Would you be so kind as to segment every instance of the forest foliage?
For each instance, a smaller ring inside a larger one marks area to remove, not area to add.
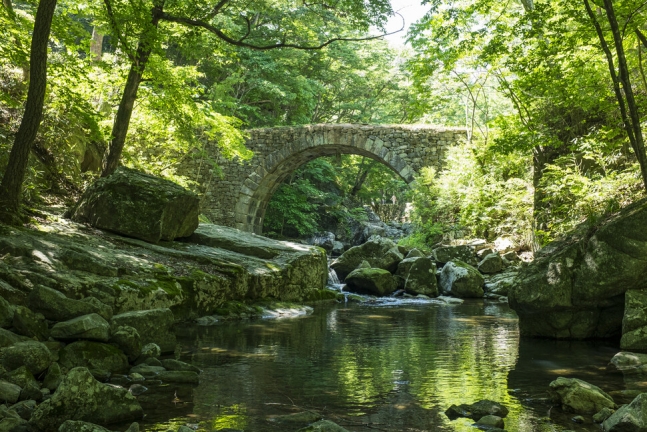
[[[276,193],[267,210],[266,229],[279,235],[305,236],[326,228],[330,222],[361,218],[359,208],[397,195],[399,202],[412,201],[414,211],[407,216],[418,226],[411,242],[433,243],[444,237],[477,236],[490,239],[509,235],[526,247],[538,247],[583,221],[593,222],[644,195],[640,151],[642,115],[647,108],[647,80],[645,71],[647,8],[638,0],[509,0],[427,0],[428,13],[410,28],[407,48],[394,48],[381,39],[362,40],[372,28],[380,29],[391,10],[388,1],[343,1],[344,14],[316,2],[291,8],[292,2],[146,2],[63,0],[57,4],[50,37],[46,96],[42,123],[32,149],[22,198],[29,207],[53,198],[69,202],[99,173],[115,137],[115,118],[133,72],[141,75],[120,162],[195,188],[194,179],[178,176],[177,167],[187,155],[201,157],[217,168],[204,149],[215,142],[226,156],[243,160],[252,156],[244,146],[245,129],[315,123],[429,123],[467,128],[468,141],[449,150],[443,171],[423,170],[413,185],[405,186],[386,166],[358,156],[342,155],[319,159],[298,169]],[[37,1],[3,1],[0,17],[0,175],[3,171],[23,114],[29,79],[29,49]],[[348,38],[319,49],[276,48],[282,44],[313,48],[336,37]],[[143,48],[150,51],[143,64],[137,58]],[[365,171],[359,190],[353,190]]]

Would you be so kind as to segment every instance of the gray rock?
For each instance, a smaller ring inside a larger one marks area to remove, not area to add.
[[[197,195],[172,182],[120,166],[112,175],[100,179],[87,188],[78,202],[71,212],[71,218],[77,222],[88,223],[92,226],[154,243],[164,240],[173,240],[179,237],[189,237],[199,225],[199,199]]]
[[[0,380],[0,401],[12,404],[16,403],[19,399],[22,390],[20,386],[16,385],[4,380]]]
[[[424,257],[425,255],[419,250],[415,248],[413,249],[411,249],[406,255],[405,259],[420,257]]]
[[[99,307],[89,302],[85,302],[68,298],[62,293],[53,289],[43,286],[38,286],[32,290],[29,296],[29,305],[32,310],[43,314],[45,318],[55,321],[65,321],[76,317],[93,313],[101,314],[105,312]]]
[[[482,273],[488,274],[500,272],[503,268],[503,262],[501,258],[498,253],[493,253],[485,256],[479,264],[477,269]]]
[[[140,336],[142,344],[154,343],[158,345],[162,352],[173,352],[176,345],[176,340],[175,335],[169,330],[174,322],[174,316],[170,309],[152,309],[154,310],[134,311],[113,316],[112,321],[112,325],[116,327],[121,326],[129,326],[135,328]]]
[[[80,301],[85,303],[89,303],[97,308],[98,312],[95,312],[107,321],[111,319],[113,315],[113,308],[94,297],[86,297],[80,300]]]
[[[511,263],[515,263],[520,261],[520,259],[516,252],[514,251],[509,251],[502,255],[502,258],[510,262]]]
[[[43,387],[48,389],[51,391],[55,391],[61,383],[63,376],[59,364],[55,362],[50,365],[43,381]]]
[[[647,393],[642,393],[635,398],[630,404],[622,406],[602,423],[602,428],[604,432],[640,432],[647,431]]]
[[[477,264],[473,246],[465,245],[460,245],[458,246],[442,246],[433,250],[432,255],[435,261],[445,264],[449,262],[458,260],[473,265]]]
[[[92,423],[81,421],[67,420],[59,427],[58,432],[112,432],[107,429],[101,426]]]
[[[62,340],[76,340],[83,339],[107,342],[110,338],[110,324],[98,314],[92,314],[84,315],[64,322],[60,322],[54,325],[51,330],[51,337]]]
[[[184,362],[173,359],[166,359],[161,361],[161,365],[166,369],[170,371],[190,371],[195,372],[200,374],[201,370],[195,366]]]
[[[643,289],[647,271],[643,257],[647,255],[647,233],[644,228],[647,224],[647,200],[643,199],[626,207],[617,213],[608,217],[593,229],[584,224],[580,226],[562,240],[551,243],[535,254],[535,260],[527,265],[521,266],[514,285],[509,294],[509,303],[519,316],[519,324],[522,335],[529,336],[576,339],[614,337],[621,333],[625,296],[625,291]],[[639,340],[642,336],[636,333],[630,339]]]
[[[321,420],[314,423],[304,428],[298,430],[297,432],[349,432],[348,430],[328,420]]]
[[[126,389],[102,384],[95,380],[86,368],[73,368],[65,377],[52,397],[39,405],[32,417],[31,423],[41,431],[46,432],[54,432],[67,420],[91,421],[103,425],[138,420],[143,416],[142,408],[134,397]]]
[[[423,257],[408,257],[399,263],[395,277],[398,284],[398,288],[403,289],[408,293],[414,295],[422,294],[431,297],[438,297],[438,286],[436,278],[436,266],[429,258]]]
[[[607,368],[611,370],[622,372],[624,376],[631,375],[647,375],[647,354],[635,353],[631,352],[621,351],[612,358]]]
[[[641,290],[628,290],[625,294],[625,309],[622,324],[622,331],[623,335],[621,339],[620,345],[622,349],[629,350],[647,351],[647,291]]]
[[[142,353],[142,344],[140,335],[135,328],[126,325],[114,327],[112,333],[110,340],[110,343],[114,344],[125,353],[131,362],[135,361]]]
[[[404,259],[394,242],[391,240],[379,237],[373,237],[362,245],[353,247],[345,252],[330,265],[335,270],[340,279],[343,280],[365,260],[369,262],[371,267],[386,270],[392,273],[396,271],[398,263]]]
[[[107,371],[113,373],[125,372],[128,368],[128,361],[126,356],[117,348],[111,345],[96,342],[86,341],[77,341],[66,346],[59,352],[59,363],[64,367],[69,369],[79,367],[85,367],[91,370]]]
[[[592,420],[596,423],[602,423],[610,417],[615,411],[609,408],[603,408],[603,409],[594,415],[593,414]]]
[[[14,306],[9,303],[4,297],[0,296],[0,328],[8,328],[12,326],[14,313]]]
[[[493,415],[486,415],[479,419],[476,423],[477,426],[484,427],[488,429],[495,428],[504,429],[505,425],[504,421],[501,417]]]
[[[10,409],[15,412],[24,420],[29,421],[38,403],[34,400],[23,400],[11,406]]]
[[[130,386],[128,390],[132,395],[137,396],[138,396],[144,393],[148,390],[148,388],[140,384],[134,384]]]
[[[11,331],[0,328],[0,348],[8,347],[16,343],[26,341],[30,339],[23,336],[17,335]]]
[[[577,379],[571,379],[560,377],[550,383],[549,393],[554,402],[560,404],[563,410],[580,414],[593,414],[599,412],[604,408],[615,409],[616,405],[612,398],[606,393],[598,387],[584,381]]]
[[[443,268],[440,275],[439,286],[441,292],[445,295],[449,295],[461,298],[482,298],[484,294],[483,288],[484,282],[483,276],[473,267],[461,261],[449,261]]]
[[[146,361],[151,358],[155,358],[156,359],[160,357],[161,353],[161,348],[157,344],[153,343],[148,343],[142,347],[141,353],[138,359],[137,363],[141,363]]]
[[[33,312],[27,308],[19,305],[15,310],[13,318],[13,327],[18,334],[31,338],[35,338],[41,341],[46,341],[49,337],[49,332],[47,324],[43,315],[38,313]]]
[[[367,293],[379,296],[384,296],[393,293],[396,289],[396,284],[395,280],[389,271],[378,268],[361,268],[353,271],[346,277],[347,290],[352,292]]]
[[[47,369],[52,362],[51,355],[49,351],[45,345],[39,342],[33,341],[26,341],[17,343],[7,348],[2,352],[1,363],[8,370],[13,370],[24,365],[33,375],[37,375]]]
[[[199,377],[197,373],[192,371],[163,371],[158,374],[156,378],[164,382],[176,383],[189,384],[199,384]]]
[[[137,374],[141,375],[147,379],[156,379],[161,372],[165,372],[167,370],[163,367],[159,366],[152,366],[145,364],[140,364],[130,369],[129,374]]]
[[[333,243],[333,247],[331,253],[334,256],[340,256],[344,251],[344,245],[342,242],[338,241],[334,241]]]
[[[484,286],[484,292],[494,294],[501,296],[507,296],[510,289],[513,286],[517,271],[508,270],[507,271],[494,275],[492,275],[486,278]]]

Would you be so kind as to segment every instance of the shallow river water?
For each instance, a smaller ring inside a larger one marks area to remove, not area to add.
[[[582,378],[609,391],[624,389],[622,377],[605,373],[606,364],[616,352],[617,342],[594,343],[520,339],[516,314],[505,304],[469,300],[462,305],[443,305],[435,303],[355,304],[316,307],[314,314],[292,319],[231,322],[208,327],[189,326],[178,329],[178,340],[182,345],[181,359],[204,369],[198,387],[172,385],[155,387],[138,397],[147,415],[142,425],[146,431],[176,431],[179,425],[199,425],[206,430],[295,431],[305,425],[286,425],[273,420],[277,416],[309,410],[354,431],[476,431],[469,420],[450,421],[443,413],[451,404],[470,403],[486,398],[501,402],[510,409],[505,428],[511,431],[599,431],[599,425],[572,423],[571,416],[551,407],[546,398],[547,385],[558,376]]]

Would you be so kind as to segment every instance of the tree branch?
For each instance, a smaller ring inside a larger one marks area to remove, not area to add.
[[[319,50],[335,42],[342,41],[348,42],[365,41],[379,39],[400,32],[404,30],[404,18],[399,14],[402,18],[403,24],[399,30],[375,36],[371,36],[362,38],[332,38],[318,45],[301,45],[282,41],[274,44],[266,45],[255,45],[243,41],[249,36],[249,32],[240,39],[235,39],[227,35],[221,30],[205,21],[181,17],[172,16],[166,13],[162,13],[160,19],[165,21],[177,23],[193,27],[200,27],[214,34],[221,39],[232,45],[257,50],[268,50],[280,48],[290,48],[302,50]],[[107,2],[110,0],[103,0]]]
[[[124,47],[125,52],[128,57],[129,61],[133,62],[135,58],[130,47],[127,42],[123,37],[122,33],[119,29],[110,0],[104,0],[109,21],[114,33],[119,41]]]

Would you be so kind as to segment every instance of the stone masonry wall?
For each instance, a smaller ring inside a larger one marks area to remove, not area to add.
[[[446,148],[466,138],[465,129],[420,125],[379,125],[323,124],[292,127],[253,129],[248,131],[247,147],[254,152],[253,158],[247,161],[223,159],[215,146],[209,150],[212,159],[216,161],[222,171],[222,179],[218,174],[218,170],[210,165],[202,158],[188,158],[179,172],[200,183],[203,194],[202,212],[214,223],[238,228],[245,231],[261,233],[266,206],[275,190],[288,175],[301,165],[322,156],[350,153],[370,157],[388,166],[410,184],[422,167],[431,166],[442,169]]]

